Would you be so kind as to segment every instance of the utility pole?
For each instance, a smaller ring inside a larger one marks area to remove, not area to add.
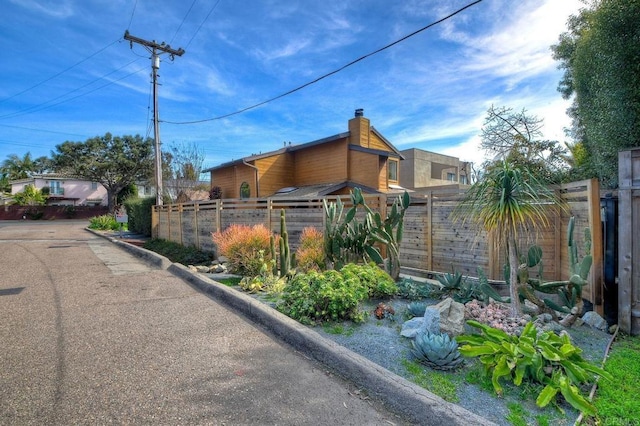
[[[184,49],[180,48],[176,50],[163,42],[159,44],[154,41],[149,41],[130,35],[128,30],[125,30],[124,39],[130,41],[131,48],[133,48],[133,43],[137,43],[145,47],[151,53],[152,67],[154,118],[154,139],[155,161],[156,200],[156,205],[163,205],[162,196],[163,192],[162,173],[162,166],[161,149],[159,127],[158,98],[157,81],[158,74],[157,74],[160,64],[160,54],[165,53],[169,54],[172,62],[176,56],[181,56],[185,53]]]

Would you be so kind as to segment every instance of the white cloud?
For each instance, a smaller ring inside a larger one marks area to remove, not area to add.
[[[35,12],[45,14],[52,17],[60,19],[68,18],[74,15],[74,10],[70,0],[9,0],[13,3]]]

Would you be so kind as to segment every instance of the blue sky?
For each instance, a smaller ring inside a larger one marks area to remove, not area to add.
[[[149,52],[122,39],[127,28],[133,36],[184,48],[186,53],[172,62],[167,55],[161,56],[159,97],[162,145],[195,144],[206,153],[205,167],[249,155],[281,148],[284,142],[302,143],[343,132],[358,107],[377,129],[399,149],[419,148],[475,161],[483,159],[478,147],[480,128],[490,105],[524,109],[544,120],[544,137],[565,142],[563,130],[570,123],[564,112],[569,104],[556,90],[562,74],[548,49],[566,29],[566,19],[583,5],[579,0],[483,0],[453,17],[299,91],[246,112],[221,119],[210,120],[271,99],[318,78],[461,9],[474,0],[246,0],[3,0],[3,20],[0,30],[0,40],[3,50],[0,65],[0,161],[10,154],[48,155],[63,141],[82,141],[104,133],[153,135]],[[205,120],[196,124],[172,123]]]

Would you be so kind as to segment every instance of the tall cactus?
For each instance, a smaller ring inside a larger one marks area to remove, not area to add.
[[[521,264],[518,272],[519,290],[520,297],[528,299],[542,309],[549,308],[555,311],[570,313],[572,308],[576,307],[579,314],[583,309],[582,288],[588,283],[587,279],[593,260],[590,253],[591,239],[589,228],[585,228],[585,250],[586,254],[580,261],[574,237],[575,218],[571,217],[568,224],[567,235],[567,248],[569,259],[569,280],[545,282],[542,279],[542,249],[538,246],[530,247],[525,261]],[[549,299],[542,300],[536,296],[535,292],[558,295],[560,305]],[[529,278],[528,268],[539,267],[538,278]]]
[[[400,262],[399,251],[403,236],[404,230],[404,216],[410,204],[410,196],[406,190],[403,195],[399,196],[395,199],[390,211],[383,221],[379,212],[373,212],[370,208],[365,205],[367,212],[367,220],[373,241],[386,246],[388,259],[385,263],[388,272],[393,279],[398,279],[400,272]],[[367,252],[372,259],[380,258],[379,253],[375,247],[371,246]],[[373,252],[377,252],[378,256]]]
[[[288,232],[286,227],[285,210],[281,208],[280,219],[280,230],[281,228],[279,243],[279,264],[278,262],[279,273],[282,278],[288,276],[293,266],[292,258],[290,250]]]

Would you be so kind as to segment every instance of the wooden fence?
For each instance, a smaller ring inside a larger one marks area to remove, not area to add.
[[[640,243],[640,183],[640,149],[619,152],[619,183],[618,198],[619,202],[618,241],[618,323],[622,331],[635,335],[640,334]]]
[[[472,225],[456,223],[449,217],[463,194],[463,190],[438,189],[413,196],[405,217],[404,236],[400,251],[403,270],[424,274],[457,271],[469,276],[478,276],[478,268],[482,269],[490,280],[503,280],[504,250],[496,244],[496,236],[477,231]],[[240,199],[217,200],[195,203],[154,206],[152,218],[153,237],[166,239],[205,250],[216,251],[210,233],[223,230],[232,224],[263,225],[277,233],[280,229],[280,210],[285,209],[289,236],[293,249],[297,246],[300,234],[305,227],[324,228],[324,213],[322,199],[299,199],[269,198],[265,199]],[[602,237],[599,202],[599,186],[595,179],[560,186],[558,192],[567,201],[569,211],[553,215],[548,226],[538,234],[518,242],[523,251],[530,245],[539,244],[543,250],[544,278],[548,280],[568,279],[567,225],[571,215],[576,217],[575,237],[579,248],[584,248],[584,228],[590,229],[592,241],[591,248],[594,259],[589,286],[583,290],[583,297],[595,304],[596,310],[602,313]],[[368,206],[384,215],[395,198],[384,195],[369,195],[364,197]],[[350,208],[350,196],[341,196],[342,202]],[[338,196],[328,196],[327,201],[335,201]]]

